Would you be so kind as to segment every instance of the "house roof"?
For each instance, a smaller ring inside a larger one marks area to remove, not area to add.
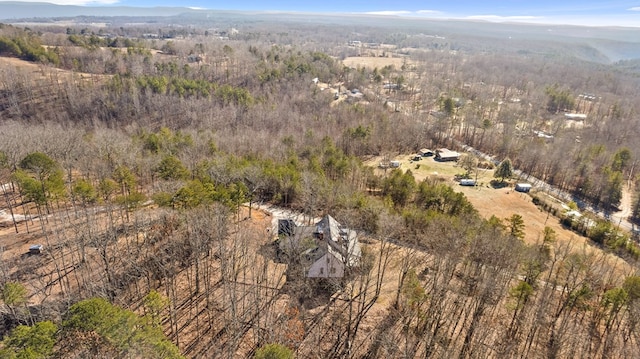
[[[453,151],[450,150],[445,148],[441,148],[436,151],[438,157],[444,158],[459,157],[460,155],[460,153]]]
[[[297,226],[295,223],[291,224],[292,228],[285,228],[278,243],[279,247],[284,250],[302,250],[302,255],[313,262],[318,260],[327,254],[334,257],[346,266],[354,266],[358,264],[362,254],[360,245],[357,238],[357,232],[343,226],[330,215],[326,215],[313,226]],[[311,247],[304,249],[309,243],[302,240],[315,238]]]
[[[315,235],[322,234],[323,239],[327,241],[327,250],[337,258],[342,258],[343,262],[348,265],[356,265],[361,256],[361,250],[360,245],[357,239],[357,233],[353,230],[344,227],[332,217],[329,215],[325,215],[316,225]]]
[[[565,117],[571,119],[583,120],[587,118],[587,116],[586,114],[574,113],[565,113]]]

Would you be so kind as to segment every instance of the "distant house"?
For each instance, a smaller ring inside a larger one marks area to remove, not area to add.
[[[565,118],[572,120],[584,120],[588,117],[587,116],[586,114],[574,113],[565,113]]]
[[[516,191],[526,193],[530,191],[532,187],[532,185],[528,183],[517,183],[515,187],[515,189]]]
[[[357,233],[343,226],[330,215],[326,215],[313,226],[296,226],[292,220],[280,220],[278,229],[279,235],[282,239],[279,245],[294,246],[304,249],[301,253],[301,261],[305,267],[305,275],[310,278],[340,278],[344,276],[348,269],[359,265],[361,257],[361,248],[357,238]]]
[[[536,137],[543,139],[547,141],[550,141],[554,139],[554,136],[543,131],[539,131],[535,130],[533,132]]]
[[[429,149],[420,149],[418,152],[419,155],[425,157],[433,156],[435,154]]]
[[[586,94],[581,94],[578,96],[588,101],[593,101],[597,100],[597,96],[593,94],[585,93]]]
[[[438,161],[457,161],[460,157],[460,153],[444,148],[443,148],[436,150],[435,159]]]

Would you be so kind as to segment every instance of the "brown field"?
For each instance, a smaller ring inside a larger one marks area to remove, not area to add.
[[[47,80],[54,80],[61,84],[71,80],[78,79],[86,81],[100,82],[102,80],[111,78],[111,75],[102,75],[77,72],[61,69],[46,65],[31,62],[16,58],[0,56],[0,69],[6,69],[10,68],[30,75],[32,79],[36,81]]]
[[[1,56],[0,58],[0,62],[3,68],[10,67],[17,68],[23,70],[30,70],[35,72],[40,71],[40,65],[34,63],[11,57],[7,57]]]

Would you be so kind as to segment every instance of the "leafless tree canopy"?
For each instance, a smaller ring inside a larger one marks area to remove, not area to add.
[[[61,328],[45,355],[53,357],[130,357],[146,353],[115,345],[96,329],[86,333],[89,345],[73,346],[71,305],[96,296],[133,312],[164,335],[186,358],[248,358],[266,344],[282,344],[301,358],[637,357],[640,344],[640,285],[637,238],[621,232],[619,223],[573,226],[596,241],[590,247],[559,240],[548,226],[534,245],[522,242],[523,217],[484,219],[462,195],[436,180],[415,181],[412,173],[389,169],[381,176],[363,161],[417,152],[421,148],[474,149],[512,163],[514,168],[574,197],[576,204],[610,213],[630,200],[628,220],[640,219],[637,161],[640,156],[638,33],[618,38],[606,29],[585,41],[571,29],[564,36],[550,36],[528,26],[382,20],[376,25],[368,18],[290,16],[275,20],[267,15],[217,15],[221,19],[183,18],[129,20],[115,17],[108,27],[36,25],[31,28],[0,25],[0,178],[3,219],[0,259],[4,327],[0,354],[16,355],[28,345],[18,341],[16,327],[51,321]],[[255,207],[266,204],[288,209],[309,221],[328,213],[357,232],[364,248],[361,263],[341,279],[320,280],[305,277],[295,256],[278,259],[271,216]],[[26,255],[22,250],[35,242],[45,246],[43,255]],[[469,155],[462,160],[469,174],[482,161]],[[518,30],[524,35],[504,41],[504,33]]]

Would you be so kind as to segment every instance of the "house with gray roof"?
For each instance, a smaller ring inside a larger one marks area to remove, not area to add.
[[[330,215],[326,215],[313,226],[297,226],[291,221],[281,220],[281,229],[287,230],[279,231],[279,235],[286,237],[281,239],[281,245],[293,246],[295,242],[295,247],[303,246],[307,248],[300,252],[305,264],[305,276],[312,278],[343,278],[348,269],[359,266],[362,253],[356,231],[343,226]]]

